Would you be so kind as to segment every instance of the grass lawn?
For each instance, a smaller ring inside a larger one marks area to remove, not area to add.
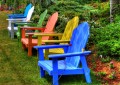
[[[52,77],[51,77],[48,75],[45,76],[45,78],[40,78],[39,75],[39,67],[37,65],[38,57],[37,59],[37,54],[31,57],[28,57],[27,55],[27,51],[24,51],[18,44],[17,39],[10,39],[9,35],[8,37],[7,25],[8,24],[6,19],[7,17],[7,12],[1,12],[0,10],[0,85],[52,85]],[[60,85],[87,85],[85,81],[85,79],[83,75],[79,75],[75,76],[62,76],[60,79]],[[91,85],[101,85],[97,78],[95,77],[93,73],[91,73],[92,83]]]

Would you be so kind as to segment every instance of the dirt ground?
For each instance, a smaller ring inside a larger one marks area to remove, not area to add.
[[[88,64],[89,68],[93,70],[96,75],[97,77],[98,75],[98,77],[103,83],[103,85],[120,85],[120,62],[119,62],[115,60],[111,60],[111,61],[107,63],[101,62],[101,59],[99,58],[95,59],[94,63],[93,60],[95,58],[92,58],[92,55],[87,58],[88,62]]]

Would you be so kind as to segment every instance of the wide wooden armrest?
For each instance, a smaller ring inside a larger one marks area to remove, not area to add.
[[[69,40],[42,40],[42,42],[47,43],[69,43],[71,41]]]
[[[83,51],[85,52],[80,52],[70,53],[58,54],[49,55],[49,56],[47,57],[56,59],[61,58],[70,57],[75,56],[88,55],[92,52],[90,51]]]
[[[40,32],[42,33],[25,33],[28,35],[33,35],[40,34],[37,36],[58,36],[62,34],[60,33],[53,33],[55,32],[44,33]]]
[[[12,18],[26,18],[26,17],[21,15],[19,16],[12,16]]]
[[[65,44],[63,45],[46,45],[34,46],[34,49],[35,47],[38,51],[39,55],[39,60],[44,60],[44,53],[44,49],[48,49],[59,48],[67,49],[67,48],[72,45],[68,44]],[[43,56],[41,56],[42,54]]]
[[[34,35],[34,33],[25,33],[29,36],[30,35]]]
[[[16,22],[12,22],[12,24],[15,24],[20,26],[29,25],[33,25],[33,22],[31,21],[26,22],[24,21],[22,22],[18,21]]]
[[[11,22],[14,24],[24,24],[29,23],[33,23],[33,21],[19,21],[17,22]]]
[[[24,16],[24,14],[8,14],[8,16]]]
[[[8,14],[8,17],[13,18],[27,18],[23,15],[25,14]]]
[[[42,36],[58,36],[58,37],[62,35],[62,33],[58,33],[51,32],[47,33],[36,33],[33,35],[38,36],[38,45],[41,45],[43,41],[42,40]]]
[[[26,18],[22,18],[18,19],[20,18],[17,18],[13,19],[7,19],[5,20],[12,21],[17,21],[21,20],[21,21],[25,19]]]
[[[39,36],[62,36],[64,34],[60,33],[50,32],[46,33],[34,33],[34,35]]]
[[[71,46],[71,44],[65,44],[63,45],[44,45],[38,46],[34,46],[34,48],[39,49],[49,49],[58,48],[62,48]]]
[[[20,27],[21,29],[30,30],[39,30],[43,31],[47,28],[37,27]]]
[[[20,18],[18,19],[23,18],[27,18],[23,15],[18,15],[20,16],[16,15],[8,15],[9,19],[16,19]]]

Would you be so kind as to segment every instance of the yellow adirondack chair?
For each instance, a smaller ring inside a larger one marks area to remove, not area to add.
[[[79,20],[78,16],[75,16],[75,17],[68,21],[67,25],[66,26],[63,34],[61,33],[53,33],[49,34],[51,33],[44,35],[45,36],[57,36],[62,38],[59,40],[41,40],[41,36],[43,36],[43,35],[37,33],[33,35],[37,35],[38,37],[38,45],[41,45],[42,41],[43,42],[47,44],[52,43],[58,43],[62,44],[69,43],[72,33],[72,32],[78,25]],[[63,49],[61,48],[62,49],[58,48],[60,49],[54,49],[46,50],[45,52],[45,56],[47,56],[49,54],[53,54],[56,53],[54,54],[59,53],[64,53]]]

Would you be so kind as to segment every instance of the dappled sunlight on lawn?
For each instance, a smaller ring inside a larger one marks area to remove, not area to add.
[[[7,17],[7,14],[10,14],[12,12],[10,11],[0,11],[0,30],[3,29],[7,29],[8,23],[7,19],[6,21]]]

